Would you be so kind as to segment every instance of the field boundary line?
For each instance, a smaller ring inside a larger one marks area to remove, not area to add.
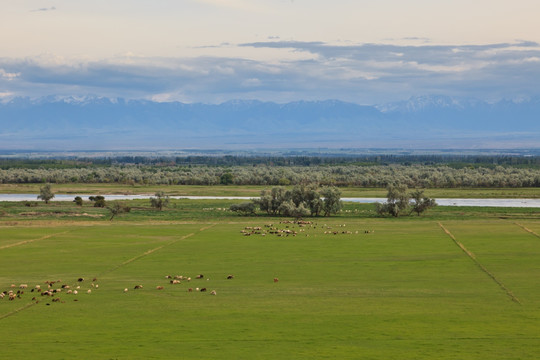
[[[37,304],[36,302],[32,302],[32,303],[26,305],[22,307],[5,314],[0,316],[0,320],[2,320],[8,317],[16,314],[21,311],[28,309],[28,308]]]
[[[23,245],[37,241],[44,240],[52,237],[70,232],[70,230],[62,232],[48,235],[35,239],[26,240],[12,244],[4,245],[5,246],[0,246],[0,250],[7,248]]]
[[[532,230],[519,223],[515,222],[514,224],[520,227],[524,230],[539,238],[540,238],[540,235]]]
[[[497,284],[506,294],[513,301],[521,305],[521,303],[517,297],[493,274],[477,260],[475,256],[460,242],[456,239],[454,235],[439,222],[438,224],[444,231],[454,242],[477,266]]]
[[[155,248],[148,250],[142,254],[136,256],[132,258],[127,260],[116,266],[97,275],[102,277],[103,275],[114,271],[124,266],[151,254],[159,250],[174,244],[195,235],[197,233],[190,233],[170,242],[166,244],[161,245]],[[207,226],[200,229],[199,232],[206,230],[216,225],[217,224],[212,224]]]

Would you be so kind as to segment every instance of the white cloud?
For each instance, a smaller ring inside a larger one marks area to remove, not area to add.
[[[19,73],[14,73],[6,72],[4,69],[0,68],[0,78],[10,81],[13,80],[21,75],[19,71]]]
[[[101,60],[93,60],[82,57],[69,58],[46,54],[35,58],[15,59],[0,58],[0,87],[7,93],[33,97],[47,95],[92,95],[152,99],[156,101],[217,102],[238,98],[272,101],[323,99],[337,99],[364,104],[372,104],[409,98],[413,95],[434,93],[444,95],[493,99],[540,95],[537,85],[540,81],[540,45],[532,43],[438,46],[434,45],[404,46],[377,44],[354,44],[337,46],[321,42],[275,42],[243,44],[239,48],[251,47],[253,51],[300,51],[311,55],[299,58],[259,58],[214,56],[180,57],[147,57],[129,53]]]

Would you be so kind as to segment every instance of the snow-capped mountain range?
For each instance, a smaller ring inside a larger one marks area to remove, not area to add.
[[[0,102],[0,149],[34,149],[59,150],[94,149],[99,150],[144,149],[220,148],[317,147],[355,147],[462,148],[540,148],[540,98],[511,101],[506,100],[490,103],[474,99],[461,99],[442,96],[420,96],[401,102],[368,106],[334,100],[318,101],[301,101],[282,104],[252,100],[238,100],[215,104],[169,102],[163,103],[141,100],[129,100],[98,97],[61,97],[56,96],[36,99],[16,98]]]

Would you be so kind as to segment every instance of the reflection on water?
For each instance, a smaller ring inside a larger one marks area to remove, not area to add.
[[[540,199],[435,199],[439,206],[462,206],[485,207],[536,207],[540,208]],[[38,201],[37,194],[0,194],[0,201],[8,201],[12,202],[19,201]],[[252,197],[222,196],[170,196],[171,199],[192,199],[196,200],[209,199],[227,199],[236,200],[243,199],[248,200]],[[123,200],[148,199],[154,195],[104,195],[107,200]],[[385,202],[385,198],[342,198],[343,201],[350,202],[366,203]],[[90,195],[64,194],[56,194],[53,201],[72,201],[76,196],[80,196],[83,200],[87,200]]]

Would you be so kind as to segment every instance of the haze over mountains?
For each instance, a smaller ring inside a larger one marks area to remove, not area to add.
[[[325,147],[338,148],[342,147],[365,148],[369,147],[432,148],[540,148],[540,97],[519,101],[502,101],[491,103],[473,99],[459,99],[442,96],[423,96],[396,103],[366,106],[334,100],[292,102],[284,104],[247,100],[231,101],[216,105],[199,103],[159,102],[88,97],[81,98],[65,97],[49,97],[33,100],[26,98],[16,98],[0,103],[0,149],[70,150],[85,149],[101,150],[206,148],[243,149],[289,147]]]

